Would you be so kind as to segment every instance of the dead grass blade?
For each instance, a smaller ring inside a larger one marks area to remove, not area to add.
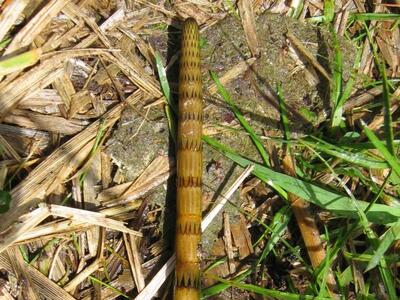
[[[51,238],[65,235],[69,235],[72,232],[78,232],[91,229],[92,225],[85,223],[81,221],[61,220],[62,221],[58,221],[52,222],[42,225],[34,227],[27,231],[20,234],[16,239],[14,243],[26,243],[31,242],[37,239],[51,239]]]
[[[120,8],[115,12],[106,20],[99,26],[100,31],[104,33],[112,29],[125,19],[125,14],[124,9]],[[94,33],[91,33],[91,34],[75,46],[74,48],[86,48],[92,45],[98,38],[98,34]],[[76,10],[72,8],[72,12],[70,13],[74,13]],[[67,8],[70,9],[69,5]]]
[[[34,300],[39,299],[36,294],[32,286],[32,281],[30,275],[25,266],[25,263],[21,254],[20,249],[16,246],[7,249],[7,253],[13,270],[13,272],[16,276],[17,280],[22,283],[22,288],[21,295],[26,299],[30,299]]]
[[[255,22],[255,15],[253,9],[253,2],[250,0],[238,0],[238,7],[243,27],[245,36],[246,38],[247,44],[253,57],[258,57],[260,53],[259,44],[256,31]]]
[[[11,191],[13,201],[10,209],[7,213],[3,215],[3,222],[0,229],[4,230],[22,214],[26,210],[37,202],[45,193],[49,194],[59,183],[63,181],[86,160],[92,148],[96,136],[101,125],[108,127],[112,125],[119,117],[126,104],[132,104],[137,102],[142,96],[142,91],[137,91],[127,98],[125,102],[118,105],[104,115],[102,120],[98,120],[57,149],[29,174],[27,178],[24,180]]]
[[[72,294],[77,287],[80,283],[81,283],[90,275],[96,271],[100,268],[102,264],[102,260],[98,258],[75,277],[66,285],[64,286],[64,290]]]
[[[19,218],[18,222],[14,223],[8,230],[0,234],[1,239],[0,240],[0,253],[1,253],[16,241],[18,238],[20,236],[27,232],[36,226],[49,216],[49,211],[45,207],[41,207],[37,209],[24,215]]]
[[[86,223],[119,231],[124,233],[128,233],[132,235],[141,237],[142,235],[140,232],[130,229],[124,225],[121,221],[114,220],[110,218],[108,218],[103,214],[98,212],[94,212],[80,209],[67,207],[58,205],[50,205],[48,207],[50,215],[55,216],[62,217],[80,222],[84,221]]]
[[[46,87],[62,74],[61,63],[55,60],[48,60],[41,63],[18,78],[10,82],[0,90],[0,117],[4,117],[25,95],[32,93],[37,90]]]
[[[17,153],[13,153],[10,157],[15,157],[18,161],[22,161],[22,159],[19,159],[20,155],[26,156],[33,150],[35,154],[40,153],[49,146],[49,134],[45,132],[36,130],[3,124],[0,124],[0,134],[7,142]],[[36,145],[36,149],[33,149],[33,143]],[[7,152],[11,149],[5,148]],[[5,143],[2,144],[5,146]]]
[[[347,101],[345,103],[343,106],[343,110],[345,111],[349,111],[353,108],[366,104],[374,99],[378,96],[382,94],[382,88],[383,87],[379,86],[370,89],[367,91],[359,95],[355,96],[351,98]]]
[[[111,56],[103,49],[76,49],[74,50],[65,50],[61,52],[49,53],[42,56],[43,61],[38,65],[22,75],[15,79],[12,76],[10,80],[6,79],[0,85],[0,117],[4,116],[26,96],[37,91],[37,90],[42,89],[51,84],[65,72],[62,67],[64,62],[69,59],[74,57],[85,56],[105,55],[106,57]]]
[[[106,207],[124,204],[125,203],[130,202],[144,195],[153,188],[158,186],[167,180],[174,171],[174,163],[168,156],[159,156],[152,162],[134,182],[130,182],[115,186],[100,193],[98,199],[102,205]]]
[[[34,288],[43,299],[60,300],[75,300],[75,298],[68,294],[65,290],[49,279],[39,271],[33,267],[25,263],[25,267],[32,281],[32,284]],[[10,273],[14,273],[8,256],[6,252],[2,252],[4,253],[0,253],[0,268],[6,270]]]
[[[19,110],[14,109],[12,113],[4,117],[4,121],[11,124],[15,124],[26,128],[42,130],[49,132],[53,132],[62,134],[67,135],[71,135],[77,133],[81,131],[88,125],[88,121],[70,120],[66,119],[62,117],[55,116],[37,113],[29,111]]]
[[[54,113],[59,110],[57,106],[63,103],[61,98],[57,90],[53,89],[42,89],[28,95],[21,100],[18,105],[18,108],[22,109],[25,108],[29,108],[35,111],[35,107],[45,107],[48,114],[49,113]],[[54,108],[57,107],[57,111],[56,108]]]
[[[4,41],[3,40],[6,36],[8,32],[15,23],[26,6],[29,2],[29,0],[20,0],[18,1],[8,1],[8,3],[3,3],[3,11],[0,16],[0,41]]]
[[[135,236],[129,235],[124,233],[123,235],[125,248],[126,250],[130,269],[136,286],[139,292],[143,290],[145,286],[145,283],[143,271],[141,266],[140,257],[140,252],[139,254],[136,242],[137,243]]]
[[[13,39],[11,43],[6,50],[5,55],[13,52],[19,49],[30,45],[37,36],[52,20],[70,0],[51,0],[23,27]],[[18,0],[14,2],[19,2]]]

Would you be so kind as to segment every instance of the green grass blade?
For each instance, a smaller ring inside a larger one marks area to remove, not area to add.
[[[351,93],[355,82],[356,76],[358,74],[361,63],[362,48],[360,47],[357,51],[354,63],[352,72],[347,82],[342,95],[340,99],[339,98],[338,106],[342,107],[344,105],[345,101],[347,101],[350,96]]]
[[[364,150],[375,149],[374,145],[370,142],[361,142],[356,144],[352,142],[351,143],[347,142],[339,142],[337,145],[340,147],[345,147],[350,148],[356,150]],[[395,150],[398,149],[398,148],[400,144],[400,140],[394,140],[393,142],[395,146]],[[381,141],[379,142],[385,142],[383,141],[379,140]]]
[[[268,227],[264,224],[260,224],[266,228],[266,230],[254,244],[253,247],[254,247],[262,240],[264,240],[267,234],[271,233],[271,235],[268,239],[267,245],[265,246],[261,255],[257,261],[254,265],[257,266],[262,262],[273,249],[284,233],[291,218],[291,211],[289,206],[284,206],[275,214],[270,227]],[[221,282],[212,286],[202,290],[202,300],[207,298],[218,294],[231,286],[225,283]],[[249,276],[252,272],[253,268],[250,268],[238,275],[232,280],[239,282],[243,280]],[[221,262],[218,261],[212,265],[217,265]],[[212,269],[211,265],[207,270]]]
[[[384,285],[388,293],[389,299],[392,300],[399,300],[396,290],[393,277],[390,270],[387,265],[385,260],[382,258],[380,261],[379,268],[380,274],[383,280]]]
[[[131,297],[130,297],[123,292],[118,289],[114,287],[109,284],[106,283],[91,275],[89,275],[88,278],[94,283],[96,283],[106,287],[107,288],[111,290],[117,294],[127,299],[131,299]]]
[[[212,286],[201,290],[201,299],[206,299],[222,292],[231,286],[230,284],[222,282],[220,282]],[[243,280],[251,274],[251,268],[249,268],[242,273],[234,277],[232,280],[237,281],[241,281]]]
[[[392,125],[391,106],[389,86],[386,73],[386,67],[379,57],[378,54],[376,45],[373,40],[370,32],[368,26],[364,24],[368,39],[370,43],[375,62],[379,71],[380,75],[382,79],[383,95],[383,100],[384,108],[383,112],[384,118],[384,122],[385,136],[387,147],[389,151],[392,155],[395,153],[394,149],[394,145],[393,143],[394,137]]]
[[[335,1],[333,0],[325,0],[324,3],[324,19],[325,23],[332,23],[333,19],[334,21],[334,17]]]
[[[155,55],[155,59],[158,73],[162,90],[165,97],[168,103],[172,106],[171,99],[171,93],[167,77],[165,69],[163,65],[161,56],[159,52],[156,52]]]
[[[281,119],[281,122],[283,126],[284,132],[284,139],[287,141],[289,141],[291,137],[290,135],[289,124],[285,102],[282,88],[281,84],[278,84],[277,89],[277,94],[279,102],[279,106]]]
[[[40,48],[38,48],[23,53],[18,55],[3,59],[0,59],[0,76],[3,76],[13,72],[21,70],[29,66],[36,64],[39,60],[42,52]]]
[[[302,180],[277,172],[243,157],[237,154],[229,148],[221,144],[213,138],[207,136],[202,139],[229,158],[244,168],[250,164],[254,165],[253,174],[269,185],[274,187],[279,187],[300,197],[339,216],[359,219],[359,209],[364,210],[368,207],[369,203],[367,202],[354,200],[349,197],[339,194]],[[400,215],[400,209],[381,204],[376,204],[371,207],[366,216],[369,222],[380,224],[385,224],[397,222]]]
[[[356,14],[351,14],[349,17],[349,21],[376,21],[399,20],[400,18],[400,14],[386,13],[354,13]]]
[[[27,246],[25,245],[22,245],[18,246],[20,252],[24,261],[26,262],[24,263],[29,263],[29,251]]]
[[[364,131],[367,137],[372,143],[384,158],[391,167],[398,177],[400,178],[400,165],[396,157],[392,155],[388,149],[385,146],[377,137],[368,127],[364,127]]]
[[[292,213],[289,206],[285,206],[276,213],[275,214],[270,226],[272,234],[268,239],[266,246],[264,248],[262,253],[258,259],[256,265],[258,265],[267,257],[270,252],[275,246],[282,236],[286,230],[292,215]]]
[[[389,248],[392,244],[395,241],[400,239],[400,221],[398,221],[386,231],[380,240],[379,245],[372,257],[370,259],[365,271],[366,272],[376,267],[380,261],[383,257],[385,253]]]
[[[12,200],[11,195],[8,191],[0,190],[0,214],[5,213],[10,209],[10,205]]]
[[[342,96],[342,85],[343,61],[342,54],[336,34],[336,32],[332,29],[331,31],[333,38],[334,59],[333,64],[333,74],[331,98],[332,106],[333,107],[331,121],[331,128],[336,129],[339,125],[342,118],[342,112],[343,108],[339,104],[340,100]]]
[[[292,2],[288,12],[287,15],[291,17],[292,18],[297,19],[300,17],[304,7],[304,0],[300,0],[302,1],[294,1]]]
[[[394,136],[392,123],[391,106],[391,95],[389,89],[389,85],[387,79],[387,77],[385,67],[382,62],[380,65],[380,72],[383,82],[383,89],[384,111],[384,125],[386,142],[388,149],[393,156],[395,152],[393,140],[394,142]]]
[[[218,90],[225,102],[229,105],[231,109],[242,126],[248,133],[259,152],[266,165],[269,166],[269,158],[267,152],[264,147],[261,140],[246,120],[239,109],[234,103],[231,98],[228,92],[221,83],[216,73],[210,71],[210,75],[213,80],[217,86]]]
[[[159,76],[161,88],[164,95],[167,101],[167,105],[164,107],[166,115],[171,136],[176,146],[177,142],[176,140],[177,138],[177,124],[176,120],[177,116],[177,109],[176,105],[172,102],[171,92],[167,77],[162,61],[160,54],[156,52],[155,56],[157,71]]]
[[[336,146],[316,137],[311,136],[305,139],[299,140],[299,143],[311,147],[316,150],[321,151],[334,157],[342,159],[353,164],[361,166],[366,168],[377,169],[385,169],[389,167],[388,163],[382,160],[378,160],[371,157],[360,152],[358,153],[354,153],[346,150],[341,147]]]
[[[327,300],[331,298],[309,296],[311,295],[296,294],[278,291],[279,290],[274,290],[263,288],[262,287],[250,284],[246,284],[235,281],[226,280],[215,276],[214,280],[215,279],[228,285],[233,286],[240,289],[255,293],[260,295],[267,296],[271,297],[275,299],[290,300],[306,300],[310,299]]]
[[[11,42],[11,38],[6,38],[8,39],[5,39],[1,41],[0,42],[0,51],[2,51],[6,46],[7,48],[7,45]]]
[[[336,104],[332,115],[332,128],[339,126],[342,119],[343,111],[343,106],[350,96],[355,80],[356,75],[359,71],[361,60],[362,48],[359,48],[357,52],[353,68],[353,71],[343,91],[335,91],[335,97],[338,97]],[[341,52],[338,44],[336,42],[335,53],[335,57],[338,56],[337,60],[341,60]],[[342,81],[342,74],[338,75]],[[334,86],[338,85],[334,79]],[[334,64],[339,64],[339,61]],[[340,88],[342,88],[341,85],[340,83]]]

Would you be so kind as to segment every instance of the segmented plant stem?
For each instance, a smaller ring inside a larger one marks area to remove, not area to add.
[[[183,22],[180,64],[179,85],[179,111],[177,148],[177,214],[176,237],[176,263],[175,300],[184,300],[200,299],[200,270],[199,247],[201,231],[202,167],[202,122],[203,118],[202,103],[202,88],[200,64],[199,33],[198,25],[194,19],[190,18]]]

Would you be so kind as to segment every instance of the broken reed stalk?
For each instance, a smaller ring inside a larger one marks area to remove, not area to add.
[[[321,240],[319,231],[315,220],[311,214],[309,207],[309,203],[292,193],[288,193],[288,197],[291,204],[291,207],[296,219],[313,268],[314,270],[319,267],[326,257],[326,253]],[[338,299],[338,295],[336,294],[337,286],[334,276],[330,268],[327,274],[326,281],[330,295],[333,299]],[[283,168],[286,174],[295,177],[296,175],[294,167],[294,163],[291,155],[287,153],[283,160]]]
[[[192,300],[200,298],[200,262],[198,249],[200,242],[201,233],[202,165],[202,122],[203,118],[202,105],[202,88],[200,64],[199,29],[195,19],[189,18],[183,24],[182,35],[179,82],[179,112],[177,146],[177,213],[176,236],[176,260],[175,287],[174,296],[176,300]]]

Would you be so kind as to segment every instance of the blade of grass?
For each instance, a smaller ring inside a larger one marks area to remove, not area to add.
[[[6,47],[7,47],[10,42],[11,42],[11,38],[6,38],[8,39],[5,39],[1,41],[0,42],[0,51],[1,51]]]
[[[324,22],[327,23],[332,23],[332,22],[334,19],[334,13],[335,5],[335,1],[331,0],[324,0]]]
[[[370,142],[363,142],[356,144],[355,144],[352,142],[350,143],[346,141],[344,142],[339,142],[336,146],[343,147],[341,146],[356,150],[362,150],[375,149],[374,145]],[[396,152],[400,144],[400,140],[394,140],[393,142],[395,146],[395,147]],[[381,140],[379,140],[382,142],[385,142]]]
[[[318,279],[320,290],[318,296],[323,297],[321,296],[330,295],[334,299],[338,299],[339,295],[337,294],[338,290],[338,285],[335,278],[334,274],[332,271],[333,256],[331,252],[328,231],[325,226],[325,237],[327,237],[327,243],[326,250],[324,254],[325,255],[324,259],[320,263],[314,272],[314,277]],[[321,238],[321,236],[318,237]]]
[[[360,207],[359,203],[356,200],[350,191],[348,191],[352,201],[353,206],[356,210],[357,214],[359,217],[359,222],[362,226],[364,232],[367,237],[369,242],[374,248],[378,248],[378,243],[376,234],[371,228],[366,214],[373,206],[375,202],[378,198],[379,194],[377,196],[373,201],[369,203],[365,209]],[[395,294],[394,281],[393,277],[390,271],[387,266],[387,263],[384,258],[381,258],[379,262],[379,271],[382,278],[384,284],[389,294],[389,298],[392,299]],[[317,154],[320,158],[327,166],[330,171],[337,179],[342,184],[342,182],[335,172],[333,168],[321,157]],[[340,185],[347,191],[347,187],[343,184]],[[309,150],[314,151],[313,149],[309,148]],[[383,186],[387,183],[385,182]]]
[[[281,84],[278,84],[277,87],[277,95],[279,102],[279,106],[280,112],[281,122],[283,126],[284,134],[284,141],[285,139],[289,145],[290,138],[291,139],[289,127],[289,123],[287,115],[286,105],[285,105],[283,92]]]
[[[167,105],[164,107],[166,115],[171,136],[173,140],[175,145],[177,144],[177,125],[176,121],[177,115],[177,108],[172,101],[171,93],[170,88],[165,70],[162,61],[160,54],[157,51],[155,55],[156,64],[162,90],[163,93],[167,101]]]
[[[342,96],[342,85],[343,77],[342,79],[343,67],[343,61],[342,54],[336,34],[332,27],[331,31],[333,39],[334,58],[333,65],[333,72],[332,76],[333,78],[332,83],[331,100],[333,109],[331,119],[331,128],[336,129],[339,125],[341,121],[342,117],[342,107],[339,106],[339,103]]]
[[[88,278],[93,282],[102,285],[111,290],[120,296],[121,296],[127,299],[131,299],[130,297],[118,289],[106,283],[91,275],[88,276]]]
[[[398,177],[400,178],[400,165],[397,159],[390,151],[377,137],[368,127],[364,127],[364,131],[367,137],[372,143],[384,158],[391,167]]]
[[[219,294],[231,286],[230,284],[222,282],[220,282],[212,286],[201,290],[201,299],[206,299],[215,295]],[[251,268],[249,268],[242,273],[234,277],[232,280],[239,281],[241,281],[248,277],[251,273]]]
[[[304,1],[302,0],[298,1],[293,1],[292,0],[291,5],[287,14],[289,16],[292,18],[297,19],[299,18],[303,10],[304,6]]]
[[[281,187],[289,192],[293,193],[307,201],[311,202],[339,216],[348,217],[358,219],[359,217],[356,209],[353,205],[353,200],[350,198],[310,183],[272,170],[237,154],[231,149],[221,144],[211,137],[205,136],[203,140],[232,160],[241,166],[245,167],[250,164],[254,165],[253,174],[263,181],[270,185]],[[376,204],[367,212],[367,217],[370,222],[378,224],[387,224],[397,222],[400,215],[400,209],[380,204]],[[356,200],[356,202],[360,209],[365,209],[370,203]]]
[[[379,57],[377,51],[376,45],[373,40],[370,32],[368,27],[364,22],[364,27],[366,31],[369,42],[370,43],[375,62],[381,77],[382,78],[383,96],[384,112],[383,110],[384,118],[384,122],[385,136],[387,147],[389,151],[393,156],[395,152],[394,149],[394,145],[393,143],[394,137],[392,125],[391,106],[389,84],[387,78],[386,71],[386,67]]]
[[[0,190],[0,214],[3,213],[7,212],[10,208],[10,204],[12,200],[11,198],[11,194],[8,191]]]
[[[398,221],[386,231],[383,235],[380,240],[379,245],[372,257],[370,259],[365,271],[366,272],[376,267],[381,259],[382,259],[386,251],[387,251],[394,241],[399,240],[400,240],[400,221]]]
[[[385,169],[389,167],[388,163],[382,160],[378,160],[371,157],[367,155],[360,153],[354,153],[346,150],[342,147],[331,144],[323,140],[313,136],[311,136],[308,138],[298,140],[300,144],[306,145],[313,148],[313,149],[321,151],[334,157],[342,159],[353,164],[358,165],[362,167],[374,169]]]
[[[386,13],[353,13],[355,14],[350,14],[349,19],[349,21],[379,21],[396,20],[400,19],[400,14]]]
[[[220,94],[224,100],[230,107],[234,113],[238,120],[241,125],[249,135],[267,166],[270,166],[269,159],[267,152],[264,147],[261,140],[250,125],[246,120],[236,105],[235,105],[228,92],[221,83],[216,73],[210,71],[210,76],[214,81]],[[272,183],[271,187],[275,189],[282,198],[287,199],[287,193],[282,189],[278,186],[273,185]]]
[[[367,263],[371,260],[373,256],[369,253],[365,252],[361,254],[345,251],[343,251],[344,256],[353,260],[360,262]],[[387,254],[385,258],[388,262],[395,263],[399,261],[400,256],[397,254]]]
[[[246,290],[260,295],[272,297],[275,299],[292,300],[298,300],[302,299],[303,300],[312,299],[327,300],[331,298],[317,297],[308,295],[300,294],[296,294],[283,292],[276,290],[267,289],[254,285],[250,284],[246,284],[235,281],[227,280],[220,278],[220,277],[209,274],[209,278],[210,277],[223,283],[236,287],[240,289]]]
[[[347,215],[348,212],[352,211],[353,213],[350,217],[358,219],[363,228],[363,230],[371,244],[376,249],[378,246],[375,232],[370,228],[369,223],[372,210],[377,208],[378,204],[374,204],[356,200],[350,192],[350,198],[346,197],[347,203],[347,208],[343,207],[341,211],[334,211],[339,215],[343,214]],[[324,199],[322,189],[318,192],[315,191],[310,194],[308,199],[299,194],[305,190],[301,188],[296,192],[290,191],[291,185],[284,186],[281,181],[277,184],[289,192],[288,197],[292,194],[309,201],[324,208],[329,210],[328,207],[335,203],[335,201],[324,202],[328,199]],[[386,290],[388,291],[389,299],[395,299],[396,292],[393,277],[384,258],[379,260],[379,271]],[[254,163],[254,169],[253,174],[260,178],[262,180],[267,183],[274,180],[270,174],[265,174],[264,178],[263,178],[256,174],[258,165]],[[232,154],[241,157],[232,152],[230,153],[222,152],[228,157],[240,164],[239,162],[232,157]],[[325,160],[323,160],[331,170],[332,173],[337,177],[334,171]],[[310,186],[305,188],[311,190],[318,188],[310,184]],[[261,167],[265,170],[272,171],[265,167]],[[383,208],[389,208],[388,206],[380,205]],[[340,204],[344,204],[344,199],[342,199]],[[291,180],[295,180],[297,179],[290,176]],[[224,150],[229,150],[226,146]],[[327,191],[325,189],[325,197]],[[322,282],[322,287],[325,285]],[[306,182],[302,181],[300,182],[304,183]],[[346,186],[342,187],[346,189]]]
[[[275,214],[270,226],[266,226],[265,224],[261,224],[265,229],[264,233],[260,236],[253,246],[254,247],[262,241],[270,232],[271,234],[266,245],[261,255],[257,260],[253,267],[248,269],[242,273],[234,277],[232,280],[237,281],[241,281],[250,276],[253,270],[263,262],[268,255],[274,248],[283,235],[291,218],[291,211],[288,206],[284,206]],[[212,286],[202,290],[202,299],[204,299],[218,294],[231,286],[225,283],[220,282]]]
[[[161,56],[159,52],[155,52],[155,59],[158,73],[162,90],[165,97],[168,103],[172,108],[173,106],[171,102],[171,93],[166,73],[165,69],[163,65]]]
[[[360,47],[357,52],[352,72],[350,78],[349,78],[343,91],[340,91],[337,101],[332,114],[332,127],[338,127],[342,119],[343,109],[344,104],[349,98],[355,82],[355,77],[358,72],[360,66],[361,60],[362,50]],[[338,43],[334,43],[335,57],[338,56],[338,60],[341,59],[341,54],[340,49]],[[342,77],[342,74],[339,76]],[[335,86],[336,84],[335,79]]]
[[[252,140],[264,161],[264,162],[269,167],[269,158],[267,152],[264,147],[261,140],[257,135],[249,124],[246,120],[237,106],[235,105],[228,92],[221,83],[216,73],[210,71],[210,75],[213,80],[217,86],[218,90],[220,94],[224,100],[229,106],[242,126],[249,134]]]
[[[263,262],[268,255],[275,246],[285,231],[290,220],[292,215],[291,211],[288,206],[285,206],[276,213],[275,214],[270,226],[270,230],[264,232],[271,232],[271,236],[268,238],[268,242],[264,248],[262,253],[257,260],[257,265]],[[261,240],[265,235],[263,234],[259,240]]]
[[[21,70],[29,66],[36,64],[39,60],[42,52],[40,48],[36,48],[36,49],[31,50],[15,56],[0,60],[0,76],[3,76],[11,73],[17,71]]]

